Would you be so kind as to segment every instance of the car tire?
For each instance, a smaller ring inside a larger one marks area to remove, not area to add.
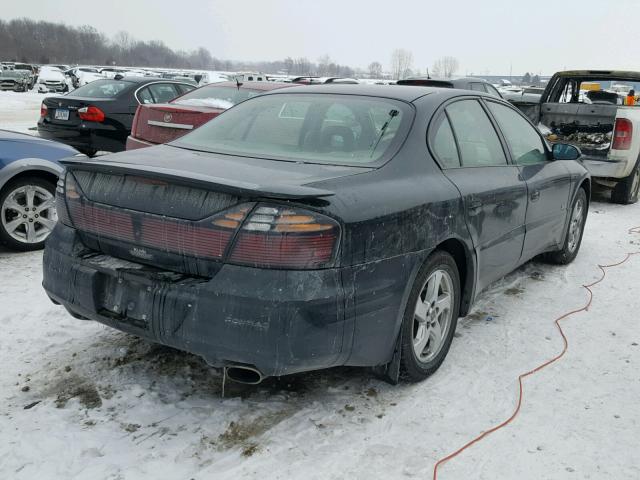
[[[441,365],[449,350],[454,335],[459,313],[460,299],[460,277],[455,261],[451,255],[443,251],[436,251],[428,257],[418,273],[408,300],[401,328],[401,349],[400,378],[410,382],[422,381],[434,373]]]
[[[43,248],[46,237],[50,234],[57,219],[55,211],[55,184],[42,178],[36,177],[24,177],[7,183],[0,192],[0,242],[13,250],[26,251],[37,250]],[[28,189],[34,192],[31,201],[27,196]],[[43,210],[37,210],[46,203],[49,207]],[[17,224],[15,222],[20,220],[21,215],[25,221]],[[29,240],[29,235],[35,235]],[[32,234],[28,232],[32,229]]]
[[[584,231],[585,224],[588,211],[588,202],[586,193],[584,189],[580,188],[577,193],[572,206],[569,223],[563,244],[562,249],[547,254],[546,259],[551,263],[562,265],[570,264],[576,257],[579,251]]]
[[[612,202],[620,204],[635,204],[638,200],[640,189],[640,162],[638,162],[629,176],[619,181],[612,190],[611,198]]]

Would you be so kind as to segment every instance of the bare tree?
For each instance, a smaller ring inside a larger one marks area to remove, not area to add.
[[[309,60],[305,57],[300,57],[293,60],[293,70],[296,74],[301,75],[309,75],[311,68],[311,64]]]
[[[434,62],[431,73],[436,77],[443,78],[452,78],[458,69],[459,65],[457,58],[450,56],[446,56],[440,58]]]
[[[382,75],[382,66],[380,62],[374,61],[369,64],[368,68],[369,72],[369,76],[372,78],[380,78]]]
[[[408,72],[411,68],[413,60],[413,57],[411,52],[405,49],[396,49],[392,52],[391,61],[391,66],[394,79],[401,79],[405,78],[408,74]]]
[[[332,63],[330,56],[326,54],[318,58],[317,63],[317,67],[316,71],[319,76],[323,76],[330,75],[330,71],[329,70]]]

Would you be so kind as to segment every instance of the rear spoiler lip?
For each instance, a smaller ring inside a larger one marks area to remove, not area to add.
[[[163,178],[182,185],[191,186],[197,186],[209,189],[213,188],[218,191],[240,196],[257,197],[255,196],[277,199],[308,199],[332,196],[336,194],[331,191],[299,185],[275,184],[258,184],[227,179],[199,173],[149,166],[141,166],[137,168],[129,164],[114,162],[103,163],[95,160],[77,159],[71,157],[59,161],[70,171],[79,170],[99,171],[107,173],[130,174],[139,176],[146,175]]]

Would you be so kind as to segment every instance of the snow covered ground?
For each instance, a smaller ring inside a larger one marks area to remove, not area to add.
[[[572,266],[560,267],[531,262],[484,292],[470,316],[461,320],[448,358],[436,374],[421,384],[390,386],[376,379],[366,370],[343,368],[271,380],[255,387],[227,383],[224,398],[220,373],[194,356],[156,345],[91,322],[75,320],[48,300],[41,287],[41,253],[0,253],[0,479],[60,479],[130,480],[167,478],[184,479],[362,479],[431,478],[435,461],[510,415],[517,399],[517,375],[538,365],[561,349],[562,343],[552,321],[561,314],[584,304],[587,294],[580,286],[600,277],[596,264],[620,261],[628,251],[640,250],[640,235],[626,233],[630,227],[640,225],[640,205],[618,207],[599,198],[592,204],[581,252]],[[441,467],[438,479],[640,479],[640,317],[640,255],[609,271],[604,282],[596,287],[592,308],[563,322],[569,341],[569,352],[559,362],[526,380],[523,409],[515,421]],[[23,123],[21,111],[7,125],[0,116],[0,129]],[[0,96],[0,112],[5,112],[6,98]]]
[[[22,92],[0,91],[0,129],[5,129],[24,133],[37,134],[34,130],[40,117],[40,109],[43,99],[54,94],[49,93],[47,94],[37,93],[36,91]]]

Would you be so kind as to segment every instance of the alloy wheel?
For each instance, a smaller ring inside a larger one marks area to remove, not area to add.
[[[442,349],[451,325],[455,295],[452,278],[447,271],[438,269],[431,274],[426,281],[416,302],[413,325],[413,347],[415,355],[420,362],[427,363],[434,359]]]
[[[44,241],[52,231],[57,221],[54,195],[46,189],[37,185],[25,185],[17,188],[9,193],[2,204],[0,213],[3,228],[10,237],[21,243],[32,244]]]
[[[580,239],[583,226],[583,222],[585,203],[584,198],[580,197],[577,200],[572,213],[569,229],[569,234],[568,247],[569,251],[573,253],[577,247]]]

